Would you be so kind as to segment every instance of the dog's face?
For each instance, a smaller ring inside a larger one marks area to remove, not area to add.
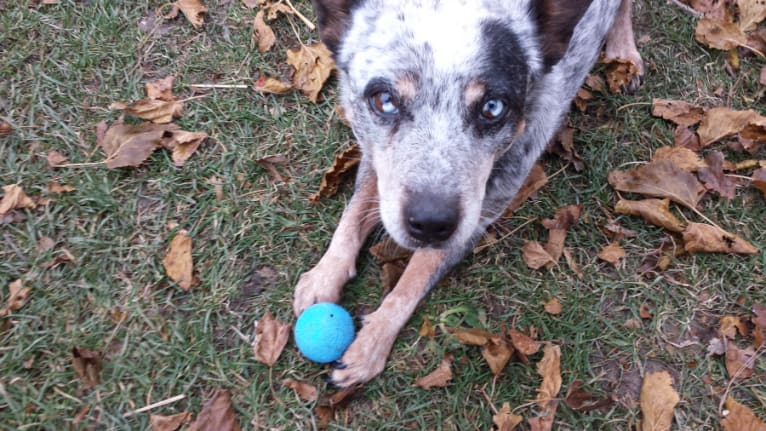
[[[466,243],[479,226],[487,181],[497,160],[524,130],[528,85],[543,69],[547,60],[545,50],[538,35],[539,9],[524,1],[456,0],[316,0],[324,40],[334,50],[340,71],[341,100],[365,157],[371,162],[377,175],[380,213],[383,224],[395,241],[408,248],[428,247],[449,248]]]

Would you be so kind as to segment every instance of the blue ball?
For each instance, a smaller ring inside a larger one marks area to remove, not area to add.
[[[307,308],[298,318],[294,330],[294,337],[299,350],[309,360],[319,363],[328,363],[338,360],[343,354],[355,337],[355,330],[353,321],[349,313],[342,307],[333,303],[318,303]]]

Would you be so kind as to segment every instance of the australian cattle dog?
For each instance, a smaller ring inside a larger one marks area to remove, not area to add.
[[[606,55],[630,61],[642,68],[633,38],[630,0],[314,0],[321,39],[334,54],[339,73],[340,101],[363,153],[357,176],[355,192],[343,214],[326,253],[314,268],[302,275],[296,287],[293,304],[296,315],[315,302],[338,302],[343,285],[356,275],[355,260],[366,238],[380,221],[395,242],[415,252],[401,278],[376,311],[366,316],[356,339],[341,358],[330,378],[338,387],[366,382],[382,371],[396,337],[426,293],[480,239],[488,225],[496,220],[514,197],[531,168],[563,122],[571,102],[606,42]]]

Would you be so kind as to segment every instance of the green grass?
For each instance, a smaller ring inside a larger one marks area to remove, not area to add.
[[[251,40],[253,13],[236,0],[212,5],[203,30],[195,30],[183,19],[138,25],[152,18],[162,2],[63,2],[37,7],[0,1],[0,119],[13,125],[16,131],[0,140],[0,185],[20,183],[30,195],[51,198],[51,204],[23,213],[27,219],[0,226],[0,299],[6,301],[8,284],[20,277],[33,290],[25,306],[9,318],[14,326],[0,335],[0,429],[149,429],[149,413],[123,417],[126,412],[183,393],[187,398],[151,413],[197,412],[215,388],[229,388],[243,429],[312,429],[314,404],[302,402],[277,383],[287,376],[320,384],[325,370],[302,359],[291,342],[276,364],[270,382],[268,369],[254,360],[251,348],[236,332],[251,336],[253,324],[267,309],[283,320],[291,320],[291,290],[300,274],[316,263],[328,242],[351,188],[314,206],[307,201],[336,151],[351,139],[350,131],[333,118],[335,84],[324,90],[326,101],[313,105],[297,94],[279,97],[257,95],[248,89],[215,89],[188,103],[180,123],[186,130],[205,131],[213,137],[179,170],[165,152],[157,152],[140,168],[109,170],[102,166],[48,169],[44,155],[55,148],[73,163],[97,162],[103,157],[95,147],[95,124],[119,117],[106,108],[114,101],[142,99],[144,82],[174,74],[176,95],[195,96],[189,83],[249,84],[261,74],[285,76],[284,49],[298,45],[292,30],[283,18],[276,27],[278,41],[271,53],[257,54]],[[711,106],[755,107],[764,94],[756,79],[764,61],[748,57],[736,78],[724,73],[725,53],[706,50],[693,41],[693,18],[660,0],[644,0],[635,5],[640,48],[649,68],[643,87],[636,96],[600,95],[592,105],[605,107],[603,116],[572,114],[578,148],[588,168],[581,173],[567,167],[515,216],[492,227],[501,236],[528,221],[548,218],[561,206],[582,202],[585,218],[570,231],[566,241],[585,276],[580,280],[562,263],[552,270],[530,271],[520,259],[524,240],[547,238],[540,223],[530,222],[498,244],[466,258],[429,297],[402,332],[384,371],[337,420],[333,429],[490,429],[493,406],[506,402],[528,417],[540,380],[533,366],[513,362],[495,382],[477,349],[462,346],[443,334],[432,340],[418,339],[417,330],[426,317],[437,323],[445,313],[467,307],[461,318],[484,321],[492,331],[512,325],[536,328],[541,338],[562,345],[563,395],[573,379],[584,379],[588,390],[626,401],[606,410],[580,414],[561,405],[556,417],[556,429],[627,429],[641,414],[630,401],[639,369],[670,369],[682,398],[675,415],[678,429],[718,429],[719,398],[728,381],[721,357],[706,358],[704,344],[680,349],[670,346],[715,328],[720,315],[746,315],[753,302],[766,302],[763,252],[753,257],[697,254],[676,259],[666,273],[642,277],[637,269],[667,234],[636,219],[612,213],[616,195],[606,181],[608,171],[649,158],[654,149],[672,143],[672,127],[649,114],[652,97],[679,99]],[[700,205],[707,216],[763,249],[766,239],[766,204],[752,188],[742,188],[731,203],[712,197]],[[198,284],[185,293],[166,278],[161,262],[174,231],[173,224],[191,231]],[[343,302],[356,316],[375,308],[380,300],[380,269],[362,252],[358,279],[348,286]],[[70,363],[74,346],[106,352],[101,385],[84,390]],[[639,235],[621,241],[629,256],[618,269],[599,261],[595,254],[610,241],[600,228],[612,217]],[[754,377],[733,386],[732,394],[765,417],[766,366],[761,358]],[[455,376],[447,388],[426,391],[412,387],[413,380],[435,368],[447,350],[455,355]],[[253,160],[278,153],[288,157],[288,182],[276,183]],[[622,325],[649,302],[655,315],[633,330]],[[565,306],[559,316],[546,315],[540,302],[557,295]],[[44,267],[62,248],[70,251],[77,262]],[[54,195],[46,190],[51,179],[77,188],[73,193]],[[54,250],[40,253],[35,245],[45,235],[57,241]],[[225,197],[219,202],[208,179],[221,178]],[[546,157],[548,174],[566,166],[562,160]],[[119,324],[111,316],[115,306],[128,314]],[[296,21],[304,42],[317,38]],[[80,423],[71,423],[83,405],[90,408]],[[308,1],[298,6],[311,17]]]

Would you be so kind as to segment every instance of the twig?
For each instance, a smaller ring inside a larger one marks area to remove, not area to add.
[[[683,9],[694,16],[696,18],[701,18],[703,15],[688,5],[678,0],[668,0],[669,2],[674,4],[680,8]]]
[[[315,30],[315,25],[307,18],[298,11],[289,0],[285,0],[285,2],[291,9],[296,16],[303,21],[306,26],[311,30]]]
[[[125,418],[154,409],[155,408],[164,406],[175,402],[184,399],[186,396],[186,394],[181,394],[152,404],[151,404],[133,411],[124,414],[123,417]]]

